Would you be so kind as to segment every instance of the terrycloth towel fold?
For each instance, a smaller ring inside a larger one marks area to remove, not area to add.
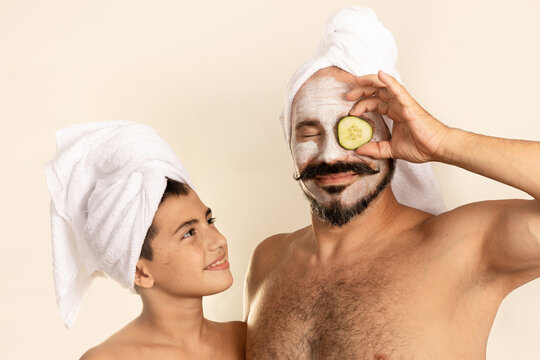
[[[144,239],[166,187],[166,177],[192,186],[186,170],[167,143],[151,127],[127,121],[112,122],[92,123],[71,126],[56,133],[57,152],[53,160],[46,164],[46,181],[51,194],[51,221],[53,252],[53,272],[58,306],[62,317],[67,327],[71,327],[79,310],[83,297],[94,278],[103,272],[122,285],[133,290],[136,263],[139,257]]]
[[[402,81],[395,67],[397,56],[397,48],[393,36],[378,20],[373,10],[367,7],[351,6],[341,10],[330,18],[327,23],[324,36],[312,58],[298,68],[291,78],[288,85],[284,109],[280,120],[285,139],[290,145],[291,129],[291,113],[293,100],[300,87],[317,71],[324,68],[335,66],[356,76],[360,76],[368,74],[376,74],[380,69]],[[400,160],[397,160],[392,188],[398,201],[403,204],[410,206],[438,215],[446,209],[430,164],[415,164]],[[392,120],[384,115],[388,128],[392,129]]]

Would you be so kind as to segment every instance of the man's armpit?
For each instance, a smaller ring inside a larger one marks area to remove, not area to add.
[[[511,279],[512,287],[517,287],[540,276],[540,202],[533,200],[507,200],[500,202],[500,214],[494,223],[487,240],[486,248],[489,249],[490,263],[494,271],[508,275]]]

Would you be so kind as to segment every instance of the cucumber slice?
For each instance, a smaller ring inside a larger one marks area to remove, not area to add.
[[[341,146],[349,150],[353,150],[369,142],[372,138],[373,134],[373,130],[371,126],[367,121],[355,116],[346,116],[339,121],[337,130],[338,140]]]

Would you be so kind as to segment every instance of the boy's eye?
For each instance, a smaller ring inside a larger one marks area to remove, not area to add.
[[[211,217],[213,218],[209,218],[207,221],[208,224],[211,225],[215,223],[216,219],[215,217]]]
[[[189,231],[184,234],[181,238],[182,239],[183,239],[193,236],[195,231],[194,229],[190,229]]]

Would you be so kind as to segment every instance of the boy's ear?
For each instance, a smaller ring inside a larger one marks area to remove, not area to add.
[[[136,265],[136,271],[134,283],[137,286],[141,288],[151,288],[154,284],[154,280],[144,259],[139,259]]]

